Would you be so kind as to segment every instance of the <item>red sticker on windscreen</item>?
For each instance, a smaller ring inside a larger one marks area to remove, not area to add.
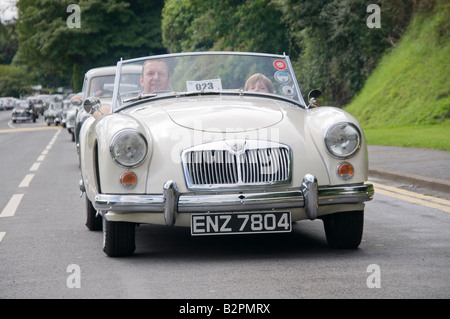
[[[275,60],[277,61],[273,61],[275,62],[273,63],[275,67],[276,68],[280,70],[282,70],[286,69],[286,63],[284,61],[280,60]]]

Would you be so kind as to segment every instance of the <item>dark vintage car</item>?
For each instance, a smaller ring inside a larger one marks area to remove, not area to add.
[[[27,100],[29,103],[33,105],[34,111],[36,118],[43,114],[44,110],[43,109],[43,100],[36,97],[28,97]]]

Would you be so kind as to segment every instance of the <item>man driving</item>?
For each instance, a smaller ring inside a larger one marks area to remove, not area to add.
[[[142,74],[140,78],[140,83],[144,90],[143,91],[144,94],[160,91],[166,91],[170,89],[170,83],[169,72],[167,64],[162,60],[147,60],[144,64],[142,70]]]

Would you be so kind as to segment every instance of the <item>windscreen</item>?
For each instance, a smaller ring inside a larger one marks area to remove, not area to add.
[[[257,54],[205,52],[204,53],[180,54],[171,54],[130,60],[119,63],[118,74],[119,80],[116,84],[116,95],[115,108],[120,110],[121,106],[139,98],[160,96],[170,94],[180,95],[207,92],[238,92],[242,94],[249,93],[274,95],[293,100],[304,105],[291,65],[287,56]],[[130,69],[140,73],[139,83],[129,80]]]

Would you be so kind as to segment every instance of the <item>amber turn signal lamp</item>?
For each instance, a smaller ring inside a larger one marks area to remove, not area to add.
[[[135,173],[130,171],[123,173],[120,178],[120,182],[123,187],[127,188],[131,188],[135,186],[137,182],[137,177]]]
[[[354,174],[354,170],[353,166],[349,163],[347,162],[343,162],[338,165],[337,172],[338,176],[344,180],[348,180],[348,179],[352,178],[353,174]]]

